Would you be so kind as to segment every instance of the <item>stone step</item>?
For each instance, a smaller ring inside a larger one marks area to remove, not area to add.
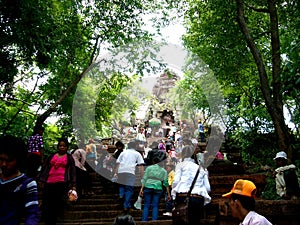
[[[91,221],[81,222],[83,221],[77,222],[78,221],[74,222],[75,221],[69,222],[64,222],[62,223],[58,222],[57,225],[109,225],[113,223],[114,219],[114,218],[109,221],[100,221],[94,220],[96,221]],[[136,223],[136,225],[172,225],[172,220],[170,219],[166,220],[148,221],[147,222],[139,221],[135,221]],[[215,225],[215,221],[211,219],[203,219],[199,225]]]
[[[107,205],[93,205],[93,204],[88,207],[86,206],[79,206],[75,205],[73,206],[65,212],[63,221],[67,223],[67,222],[71,222],[75,220],[77,222],[92,222],[96,220],[99,221],[109,221],[113,218],[123,213],[121,209],[115,209],[119,206],[117,204],[113,205],[105,204]],[[218,201],[214,201],[205,207],[206,211],[205,215],[207,219],[214,221],[216,217],[217,211],[219,206]],[[131,209],[130,213],[135,219],[137,221],[141,221],[142,214],[142,210]],[[170,217],[163,216],[165,204],[161,202],[159,212],[159,220],[168,220]],[[151,210],[150,208],[149,216],[149,220],[151,220]],[[81,207],[84,209],[82,211]]]
[[[69,222],[57,223],[57,225],[109,225],[113,224],[114,218],[109,221],[98,221],[84,222]],[[151,225],[172,225],[172,220],[159,220],[155,221],[149,221],[145,222],[139,221],[135,221],[136,223],[136,225],[146,225],[144,224]]]
[[[95,220],[100,221],[105,220],[105,221],[109,220],[123,212],[119,209],[119,205],[117,201],[118,197],[117,190],[114,183],[111,183],[108,189],[108,193],[101,192],[103,189],[100,181],[93,181],[93,189],[95,193],[93,196],[85,197],[78,200],[75,204],[71,205],[69,209],[65,213],[64,222],[70,222],[74,221],[83,222],[92,222]],[[212,197],[212,203],[206,206],[206,216],[214,220],[218,211],[219,204],[219,200],[222,200],[221,195],[227,192],[231,189],[232,185],[236,179],[242,178],[243,179],[249,179],[255,181],[259,187],[259,185],[264,185],[265,178],[264,175],[259,174],[257,175],[243,175],[221,176],[214,176],[210,178],[211,185],[212,191],[211,195]],[[162,197],[160,204],[160,210],[159,214],[162,220],[167,219],[162,216],[165,208],[165,203]],[[132,210],[131,212],[134,217],[136,217],[137,221],[141,220],[142,211],[138,210]],[[133,198],[133,202],[137,197],[140,187],[135,187],[135,195]]]
[[[74,204],[69,205],[69,208],[65,211],[64,222],[70,222],[70,223],[74,221],[82,223],[86,222],[103,221],[107,222],[118,215],[122,214],[122,210],[118,209],[119,205],[117,201],[118,197],[118,189],[115,183],[110,183],[107,189],[103,189],[101,180],[93,179],[92,186],[95,194],[91,196],[87,196],[80,199]],[[211,195],[212,197],[212,203],[206,207],[206,215],[213,220],[217,212],[219,204],[219,200],[222,194],[230,190],[235,180],[241,178],[246,179],[250,179],[259,183],[264,183],[264,176],[260,175],[237,175],[225,176],[211,176],[210,180],[212,191]],[[160,209],[159,214],[161,220],[169,219],[162,216],[165,209],[165,203],[162,197],[160,204]],[[131,213],[136,219],[137,221],[141,221],[142,211],[138,210],[132,210]],[[137,197],[140,187],[136,185],[135,190],[135,194],[133,198],[133,202]],[[108,191],[106,193],[102,191]]]
[[[70,222],[64,221],[63,222],[61,221],[56,223],[56,225],[109,225],[113,224],[114,218],[113,218],[108,221],[99,221],[95,219],[92,221],[68,221]],[[136,225],[172,225],[172,220],[168,219],[169,220],[146,221],[148,222],[139,221],[135,221],[136,223]],[[204,222],[203,220],[203,225],[212,225],[214,224],[213,221],[209,220],[205,220]],[[43,225],[45,224],[41,222],[37,225]],[[26,225],[23,223],[19,224],[22,225]]]
[[[81,210],[66,210],[64,214],[64,220],[70,220],[68,219],[75,220],[84,220],[92,218],[92,219],[105,220],[108,218],[110,218],[118,215],[123,214],[123,213],[122,209],[115,208],[117,209],[101,210],[97,210],[93,209],[80,211]],[[130,211],[130,215],[137,217],[141,219],[142,214],[143,210],[131,209]],[[164,208],[160,208],[159,211],[159,217],[163,219],[167,219],[169,217],[163,216],[164,211],[165,212]],[[209,216],[207,212],[205,217],[209,218],[213,218],[216,214],[210,214]],[[150,216],[152,211],[152,210],[150,208],[149,213]],[[208,209],[205,211],[212,211],[212,209]]]
[[[79,204],[73,205],[69,208],[73,211],[82,211],[99,210],[97,211],[106,210],[111,210],[120,209],[119,204],[115,203],[111,204],[109,203],[101,202],[97,204],[89,203],[91,204]],[[163,201],[161,201],[159,206],[163,209],[165,208],[165,202]],[[142,204],[143,206],[143,203]]]

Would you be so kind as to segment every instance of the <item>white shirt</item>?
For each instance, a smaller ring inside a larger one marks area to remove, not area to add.
[[[136,140],[143,141],[145,142],[146,141],[146,137],[145,137],[144,133],[138,133],[136,137]]]
[[[185,158],[182,162],[176,165],[174,181],[172,185],[172,190],[171,194],[173,199],[177,198],[176,197],[176,193],[186,193],[189,191],[190,187],[198,169],[199,169],[199,165],[196,164],[193,159],[189,158]],[[208,177],[208,172],[205,168],[205,171],[201,166],[200,171],[194,186],[192,190],[191,194],[196,194],[200,195],[204,197],[204,205],[208,204],[211,200],[211,198],[208,193],[211,189],[210,190],[210,185]]]
[[[275,168],[276,175],[275,179],[276,185],[276,190],[278,195],[282,197],[283,196],[286,194],[286,186],[284,178],[284,171],[292,169],[296,169],[296,166],[292,164],[290,165],[288,165],[280,167],[276,169]]]
[[[135,175],[135,170],[136,166],[144,163],[144,161],[140,153],[133,149],[127,149],[122,152],[116,161],[116,163],[119,163],[118,173],[130,173]]]
[[[240,225],[272,225],[272,223],[271,223],[263,216],[253,211],[250,211],[246,216],[243,221],[243,222],[240,223]]]

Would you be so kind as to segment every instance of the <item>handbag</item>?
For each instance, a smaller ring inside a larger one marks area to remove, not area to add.
[[[68,197],[68,200],[71,202],[75,202],[78,198],[77,192],[74,190],[69,190],[68,195],[67,193]]]
[[[173,225],[185,225],[189,224],[189,207],[188,209],[189,203],[189,199],[190,195],[195,183],[198,176],[200,170],[198,169],[196,174],[193,180],[190,188],[188,192],[185,200],[183,204],[175,205],[175,207],[172,212],[172,219]]]

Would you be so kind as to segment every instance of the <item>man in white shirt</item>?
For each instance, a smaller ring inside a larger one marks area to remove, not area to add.
[[[144,172],[143,167],[144,161],[140,153],[135,150],[136,143],[133,141],[128,143],[128,149],[127,149],[121,153],[116,162],[117,164],[115,171],[114,177],[117,177],[117,182],[120,184],[119,189],[119,197],[123,204],[123,208],[125,213],[128,213],[131,207],[131,200],[134,193],[134,189],[135,179],[136,178],[135,173],[136,165],[139,169],[142,177]]]
[[[265,217],[259,214],[254,211],[255,205],[255,195],[257,190],[255,184],[248,180],[244,180],[240,179],[235,182],[235,183],[232,189],[229,193],[223,194],[222,197],[230,198],[228,204],[231,208],[232,216],[238,218],[240,221],[240,225],[272,225]]]

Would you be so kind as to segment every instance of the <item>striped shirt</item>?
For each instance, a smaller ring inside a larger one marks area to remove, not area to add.
[[[30,178],[23,174],[21,175],[9,180],[3,181],[0,177],[0,225],[19,225],[25,217],[25,225],[37,225],[39,221],[39,216],[40,216],[38,204],[38,196],[37,185],[36,181]]]

